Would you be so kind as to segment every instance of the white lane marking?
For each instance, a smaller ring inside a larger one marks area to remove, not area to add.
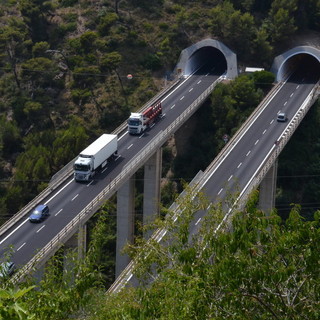
[[[231,175],[228,180],[229,181],[232,179],[233,175]]]
[[[180,101],[184,99],[184,97],[183,95],[180,99]]]
[[[105,167],[101,172],[102,173],[104,173],[108,168],[109,167]]]
[[[210,73],[207,73],[205,76],[207,77]]]
[[[0,244],[1,244],[14,233],[24,224],[29,220],[28,218],[24,221],[16,228],[10,233],[1,241],[0,240]]]
[[[140,140],[144,135],[146,133],[142,133],[139,137]],[[131,146],[128,148],[129,149]]]
[[[291,93],[290,97],[292,97],[294,94],[295,93]]]
[[[119,156],[115,158],[115,162],[116,161],[122,156],[118,155]]]
[[[250,149],[246,155],[246,156],[250,156],[248,155],[252,152],[251,151]]]
[[[218,196],[223,190],[223,189],[222,187],[218,193]]]
[[[38,233],[46,226],[44,225],[35,232]]]
[[[188,91],[190,92],[194,89],[192,88]]]
[[[200,80],[196,83],[199,84],[200,84],[202,80]]]
[[[131,145],[126,148],[129,149],[133,146],[133,145],[134,144],[129,144]]]
[[[237,168],[241,168],[239,167],[243,164],[242,163],[241,161],[237,167]]]
[[[22,247],[26,245],[26,242],[24,243],[15,251],[19,251]]]
[[[47,204],[54,198],[62,191],[72,182],[75,180],[73,179],[69,182],[55,194],[48,200],[43,204]]]
[[[163,114],[162,114],[161,118],[165,117],[166,113],[165,113]]]
[[[265,129],[262,134],[264,135],[265,134],[267,130]]]
[[[155,123],[154,123],[149,127],[151,128],[155,126]]]
[[[255,145],[257,145],[259,141],[259,138],[255,143]]]
[[[56,216],[62,211],[64,210],[62,209],[61,209],[54,215]]]
[[[172,109],[176,106],[174,105],[176,104],[172,105],[170,109]]]
[[[282,111],[280,110],[276,113],[278,114]]]
[[[125,131],[127,132],[123,132],[125,133],[119,137],[118,140],[118,141],[122,139],[127,133],[128,135],[128,131]]]
[[[296,89],[298,89],[300,86],[301,85],[297,85]]]
[[[201,218],[199,218],[195,224],[195,225],[199,225],[198,224],[201,220]]]
[[[91,180],[87,185],[88,188],[93,182],[93,180]]]
[[[274,119],[272,119],[272,122],[271,120],[270,125],[274,122]]]
[[[77,195],[73,197],[71,201],[74,201],[79,195],[78,193]]]
[[[284,107],[287,103],[287,100],[284,104]]]

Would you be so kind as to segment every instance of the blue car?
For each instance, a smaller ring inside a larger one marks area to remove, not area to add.
[[[40,222],[44,220],[49,214],[49,207],[46,205],[41,205],[43,204],[39,205],[34,209],[29,217],[29,221],[32,222]]]

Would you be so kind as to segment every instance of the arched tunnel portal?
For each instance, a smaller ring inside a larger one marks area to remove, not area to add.
[[[276,76],[277,82],[284,81],[294,72],[299,69],[303,69],[305,73],[313,74],[316,77],[320,78],[320,50],[314,47],[306,46],[300,46],[291,49],[280,55],[275,58],[272,66],[271,70]]]
[[[211,39],[207,39],[199,42],[183,50],[181,53],[179,61],[175,69],[176,74],[180,76],[187,76],[197,71],[202,72],[213,72],[217,74],[224,74],[227,78],[232,79],[237,76],[237,62],[236,55],[227,47],[219,41]]]

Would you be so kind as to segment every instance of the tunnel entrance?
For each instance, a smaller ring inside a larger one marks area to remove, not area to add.
[[[179,76],[187,76],[195,72],[213,72],[220,75],[224,74],[226,78],[231,79],[235,78],[237,75],[237,64],[236,55],[227,47],[222,43],[216,40],[210,39],[205,39],[183,50],[181,53],[179,61],[175,69],[175,73]]]
[[[320,50],[313,47],[303,46],[294,48],[276,57],[274,60],[271,70],[276,76],[277,82],[284,81],[294,72],[298,72],[300,69],[300,72],[304,73],[307,78],[312,77],[319,77],[315,80],[319,80],[320,76]]]

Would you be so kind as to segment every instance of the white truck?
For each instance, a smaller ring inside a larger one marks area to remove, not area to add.
[[[104,168],[108,161],[117,155],[117,148],[118,150],[117,141],[117,135],[108,134],[104,134],[96,140],[80,153],[77,159],[74,164],[74,177],[75,181],[87,181],[91,179],[95,173],[99,168]]]

